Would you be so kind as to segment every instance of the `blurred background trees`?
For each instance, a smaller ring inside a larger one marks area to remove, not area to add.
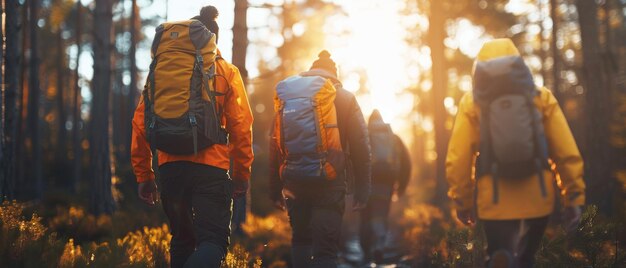
[[[96,203],[112,203],[110,187],[132,181],[129,170],[130,124],[146,66],[138,66],[137,54],[144,55],[150,40],[146,29],[164,20],[162,16],[141,17],[140,8],[155,5],[154,1],[123,0],[83,3],[67,0],[35,1],[3,1],[3,71],[2,186],[3,198],[39,199],[51,188],[87,193],[97,199]],[[410,125],[403,135],[411,146],[416,169],[414,176],[421,187],[434,187],[433,196],[421,196],[438,204],[445,204],[444,161],[448,137],[459,98],[471,88],[472,59],[479,44],[487,38],[508,37],[515,41],[535,74],[537,84],[549,87],[559,99],[586,159],[590,201],[600,205],[602,212],[611,212],[613,202],[605,197],[607,192],[623,188],[626,139],[624,92],[626,78],[624,1],[610,0],[598,2],[563,0],[526,1],[522,0],[440,1],[399,1],[398,15],[411,22],[401,26],[406,46],[418,56],[407,64],[415,66],[414,78],[402,93],[413,97],[411,112],[398,119]],[[257,156],[254,185],[260,190],[253,192],[253,210],[263,214],[270,208],[261,196],[266,188],[267,134],[272,115],[273,87],[282,78],[306,69],[321,49],[327,48],[332,35],[350,34],[350,29],[332,31],[333,24],[350,19],[350,6],[319,0],[273,2],[255,1],[234,1],[232,60],[246,79],[255,116],[255,144]],[[372,92],[367,71],[359,70],[358,84],[350,89],[363,99]],[[458,40],[468,28],[473,32],[471,48]],[[93,211],[111,212],[111,209],[97,209]],[[258,22],[259,14],[268,20]]]
[[[276,1],[233,0],[231,10],[221,9],[222,17],[232,18],[232,40],[220,38],[222,52],[232,47],[228,60],[239,68],[246,84],[255,118],[254,129],[255,160],[253,167],[251,210],[258,215],[269,215],[273,210],[268,198],[267,156],[269,128],[272,119],[274,86],[283,78],[308,69],[320,50],[328,48],[339,66],[339,72],[346,88],[356,94],[367,117],[372,108],[382,109],[394,128],[409,146],[415,168],[408,196],[400,201],[406,207],[423,201],[447,210],[444,158],[459,99],[470,90],[473,58],[484,41],[491,38],[506,37],[513,39],[535,76],[536,85],[549,87],[557,97],[574,133],[586,163],[589,203],[598,205],[603,215],[623,214],[626,179],[626,0],[491,0],[469,1],[439,0],[353,1],[299,0]],[[153,29],[171,14],[166,0],[2,0],[2,9],[2,104],[0,200],[42,201],[69,196],[96,214],[110,214],[117,208],[124,210],[135,200],[135,183],[129,160],[131,120],[145,78]],[[372,27],[369,39],[351,39],[368,19],[382,25],[389,20],[399,21],[393,29]],[[387,31],[395,33],[403,50],[386,46]],[[356,66],[364,58],[372,65]],[[222,26],[222,37],[231,29]],[[207,3],[198,1],[196,9]]]

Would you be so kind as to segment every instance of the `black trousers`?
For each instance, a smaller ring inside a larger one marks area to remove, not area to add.
[[[373,261],[377,254],[382,254],[385,244],[385,240],[389,223],[387,222],[391,203],[391,198],[393,194],[393,185],[383,184],[376,184],[372,183],[372,191],[366,208],[360,212],[360,221],[359,232],[360,242],[364,255],[363,261],[368,262]],[[382,260],[375,260],[377,262]]]
[[[227,251],[230,234],[230,223],[232,215],[232,193],[233,189],[232,182],[225,170],[210,166],[187,162],[173,162],[162,165],[159,169],[161,173],[161,197],[163,208],[169,220],[172,236],[170,244],[171,267],[219,267]]]
[[[288,188],[291,196],[286,198],[286,203],[292,229],[292,255],[293,267],[297,268],[318,267],[330,268],[337,267],[337,263],[341,231],[342,219],[345,208],[345,190],[329,187],[293,186]]]
[[[542,238],[548,222],[548,217],[542,217],[540,218],[518,220],[482,220],[484,223],[484,229],[487,240],[487,250],[488,256],[492,256],[495,252],[503,250],[512,256],[514,261],[513,267],[522,268],[533,267],[535,258],[534,256],[540,246]]]

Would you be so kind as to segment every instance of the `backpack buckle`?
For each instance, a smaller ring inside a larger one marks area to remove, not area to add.
[[[189,115],[190,122],[192,126],[197,126],[197,121],[195,115]]]
[[[203,63],[203,59],[202,55],[196,55],[196,61],[200,63]]]
[[[154,116],[153,116],[150,121],[149,128],[150,129],[154,129],[155,125],[155,121],[156,121]]]

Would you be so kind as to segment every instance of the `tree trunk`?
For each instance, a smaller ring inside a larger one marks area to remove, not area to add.
[[[81,134],[80,129],[82,124],[81,115],[81,98],[80,75],[79,71],[80,63],[80,58],[82,51],[82,45],[81,41],[82,31],[82,7],[81,0],[78,0],[76,6],[77,10],[76,17],[76,33],[75,40],[77,48],[76,61],[76,66],[74,72],[74,85],[72,127],[72,133],[73,163],[73,181],[70,190],[73,192],[77,192],[78,182],[80,181],[82,168],[82,153]]]
[[[17,178],[16,169],[17,158],[16,154],[18,145],[17,141],[18,135],[18,119],[21,115],[17,105],[18,100],[19,62],[19,52],[18,43],[19,37],[18,12],[19,2],[16,0],[7,0],[5,3],[6,15],[5,19],[6,41],[6,51],[4,80],[5,84],[5,94],[4,98],[5,104],[5,128],[7,132],[5,134],[5,144],[3,156],[3,175],[4,179],[0,193],[0,201],[15,199],[15,190]]]
[[[67,132],[65,125],[67,120],[65,109],[64,98],[65,84],[64,84],[66,73],[66,66],[65,62],[66,58],[65,47],[62,36],[62,30],[60,25],[59,27],[57,37],[57,48],[56,71],[57,78],[56,79],[56,103],[58,111],[57,149],[56,154],[57,154],[56,161],[62,167],[66,166],[67,152],[66,140]],[[63,179],[64,182],[67,182],[67,179]]]
[[[2,165],[4,159],[3,155],[5,147],[5,113],[0,113],[0,165]],[[4,21],[0,21],[0,66],[4,67],[4,35],[5,23]],[[0,87],[0,106],[1,110],[0,111],[4,111],[5,105],[5,95],[2,87]],[[4,9],[3,5],[4,3],[0,1],[0,15],[4,15]],[[4,77],[2,76],[3,72],[0,70],[0,85],[2,85]],[[0,173],[0,187],[2,187],[3,179],[3,174]]]
[[[585,0],[577,0],[576,4],[580,24],[583,58],[583,78],[586,95],[586,123],[587,137],[585,151],[586,166],[585,174],[587,183],[588,201],[599,206],[601,212],[607,213],[610,211],[611,201],[607,196],[610,191],[610,187],[609,150],[609,133],[608,129],[610,110],[608,103],[611,101],[605,75],[605,66],[601,52],[598,27],[597,8],[595,1]]]
[[[447,149],[448,134],[445,127],[445,123],[447,118],[447,112],[444,105],[444,99],[447,93],[447,79],[446,60],[444,52],[445,48],[444,41],[446,34],[443,3],[439,0],[430,0],[429,37],[429,45],[431,50],[432,70],[432,87],[431,92],[433,106],[436,149],[437,156],[436,165],[436,185],[435,202],[440,205],[445,202],[446,198],[447,185],[445,181],[445,157]]]
[[[540,29],[538,38],[539,42],[539,55],[541,63],[541,67],[540,72],[542,80],[542,86],[547,87],[547,83],[548,75],[546,67],[546,63],[547,53],[544,49],[544,43],[546,42],[546,38],[544,36],[545,28],[543,25],[543,21],[545,20],[544,5],[543,3],[538,3],[539,7],[540,16],[540,20],[538,23]]]
[[[552,30],[551,47],[553,62],[552,70],[553,74],[553,80],[551,89],[556,98],[561,102],[562,98],[560,86],[560,64],[561,58],[559,48],[557,47],[558,37],[558,16],[556,11],[558,6],[557,0],[550,0],[550,14],[552,22]]]
[[[247,48],[249,43],[248,38],[247,16],[248,2],[247,0],[235,0],[233,34],[232,62],[239,70],[245,83],[248,78],[248,73],[245,65],[246,65]]]
[[[20,29],[22,33],[20,56],[18,62],[20,71],[19,78],[19,89],[17,98],[18,100],[18,107],[17,128],[18,134],[16,137],[16,178],[17,176],[16,193],[17,197],[25,196],[28,189],[26,188],[25,169],[26,150],[25,143],[27,137],[25,127],[25,117],[27,113],[25,105],[28,92],[26,78],[27,80],[27,75],[26,52],[28,48],[28,24],[28,0],[27,0],[22,4],[21,15],[21,20],[18,29]]]
[[[97,215],[104,213],[111,214],[114,210],[114,202],[112,197],[111,184],[111,170],[109,140],[109,101],[111,85],[112,9],[113,0],[95,0],[94,21],[99,22],[94,25],[94,67],[93,88],[94,93],[91,123],[94,131],[93,136],[93,143],[90,147],[91,151],[91,159],[93,166],[93,171],[91,189],[91,212]]]
[[[136,52],[138,40],[138,36],[140,27],[139,12],[137,5],[137,0],[132,0],[130,24],[131,44],[128,57],[130,62],[130,73],[131,77],[128,98],[128,110],[126,115],[122,115],[127,118],[127,125],[130,126],[134,113],[137,102],[138,82],[138,72],[136,60]],[[125,134],[124,145],[126,149],[126,155],[129,159],[130,152],[132,129],[131,127],[126,127],[127,131]]]
[[[19,2],[16,0],[6,0],[5,5],[6,16],[5,19],[6,43],[5,70],[4,75],[5,91],[4,95],[5,107],[5,145],[3,155],[3,182],[0,193],[0,201],[11,200],[15,199],[15,189],[17,177],[16,174],[16,154],[18,131],[17,119],[20,115],[17,105],[18,91],[19,60],[18,57],[19,53],[18,44],[19,27],[18,22],[18,12]]]
[[[604,72],[606,80],[607,100],[609,105],[608,114],[604,114],[608,118],[607,123],[607,155],[609,162],[606,162],[609,178],[609,187],[608,185],[609,192],[605,192],[605,196],[609,196],[614,197],[617,192],[618,187],[613,187],[617,180],[614,172],[620,168],[620,158],[616,148],[612,145],[611,125],[618,116],[615,112],[617,108],[617,102],[612,98],[613,94],[617,94],[616,89],[616,76],[619,69],[619,56],[614,49],[614,34],[611,27],[610,18],[612,2],[611,0],[606,0],[603,5],[604,15],[604,19],[602,23],[604,31],[604,45],[603,49],[604,53],[604,59],[605,68]],[[613,202],[610,202],[605,209],[607,213],[613,213]]]
[[[1,112],[1,111],[5,111],[6,106],[5,101],[5,92],[0,86],[0,164],[0,168],[2,168],[0,172],[0,202],[4,201],[3,200],[3,196],[4,188],[6,188],[5,172],[3,171],[9,166],[6,166],[4,153],[6,152],[6,148],[7,144],[5,138],[5,128],[6,112]],[[6,23],[0,21],[0,66],[4,66],[4,29]],[[4,15],[3,2],[0,2],[0,15]],[[4,84],[3,81],[2,71],[0,71],[0,85]]]
[[[42,197],[43,191],[43,183],[42,148],[40,130],[40,89],[38,43],[38,27],[37,22],[39,18],[39,0],[29,0],[30,8],[29,15],[30,27],[30,53],[29,76],[29,85],[28,116],[29,130],[32,147],[32,161],[30,167],[32,171],[32,197],[38,199]]]

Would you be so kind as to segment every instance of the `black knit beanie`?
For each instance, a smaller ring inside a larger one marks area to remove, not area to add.
[[[200,13],[201,14],[192,18],[200,21],[206,26],[208,30],[216,35],[216,44],[219,38],[219,27],[216,21],[217,17],[218,17],[219,13],[216,7],[212,6],[206,6],[201,9]]]
[[[322,69],[327,71],[331,73],[336,76],[337,76],[337,70],[335,62],[331,59],[331,55],[328,51],[324,50],[319,53],[318,57],[319,57],[312,65],[310,69]]]

